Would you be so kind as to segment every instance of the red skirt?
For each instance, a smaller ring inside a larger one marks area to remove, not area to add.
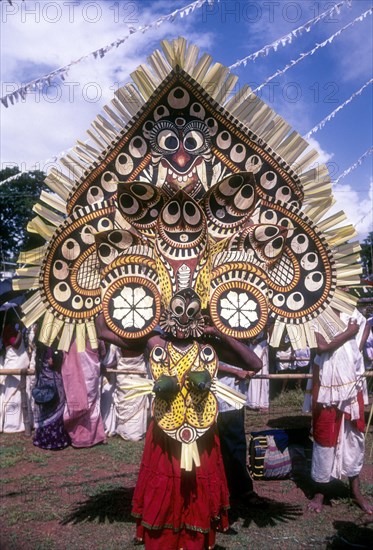
[[[180,469],[181,444],[168,436],[152,421],[148,430],[138,479],[134,494],[132,513],[138,520],[137,537],[144,540],[146,549],[157,550],[169,550],[186,548],[196,550],[213,547],[215,542],[215,533],[217,529],[224,530],[228,529],[228,520],[229,496],[216,426],[212,427],[197,441],[201,465],[189,472]]]

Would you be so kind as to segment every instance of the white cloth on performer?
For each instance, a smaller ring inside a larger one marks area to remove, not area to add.
[[[114,398],[117,420],[116,433],[126,440],[137,441],[144,437],[147,427],[147,417],[149,402],[148,396],[146,395],[131,399],[127,398],[137,390],[124,390],[120,388],[127,378],[135,379],[147,377],[147,372],[145,360],[143,354],[135,357],[123,357],[118,347],[117,352],[117,369],[124,370],[135,371],[139,374],[118,374]]]
[[[356,319],[360,329],[355,337],[350,339],[333,352],[327,352],[316,356],[315,363],[320,366],[320,388],[317,401],[327,406],[336,405],[339,410],[351,414],[352,421],[359,418],[359,408],[357,400],[357,393],[363,390],[364,403],[367,404],[367,392],[365,379],[361,376],[364,372],[364,363],[362,354],[359,348],[364,331],[366,320],[356,309],[352,316],[342,313],[340,315],[341,320],[347,325],[350,318]],[[329,328],[334,338],[339,332],[338,327],[331,324]]]
[[[22,408],[22,398],[20,389],[21,383],[21,377],[17,375],[8,375],[4,376],[0,376],[0,432],[11,433],[25,431]],[[3,364],[0,368],[19,369],[29,367],[29,358],[23,342],[23,340],[17,349],[10,345],[6,347],[6,352]]]
[[[104,425],[105,434],[110,437],[114,436],[116,433],[117,420],[114,399],[114,395],[116,387],[116,377],[114,373],[108,373],[107,375],[101,377],[101,401],[100,399],[101,414]],[[115,360],[117,347],[111,344],[102,363],[105,366],[110,365]]]
[[[251,408],[256,409],[269,409],[269,379],[253,379],[250,379],[246,394],[247,398],[246,404]],[[258,374],[269,374],[269,350],[267,340],[264,339],[256,344],[250,345],[250,349],[262,360],[263,367]]]
[[[313,443],[312,466],[311,476],[313,480],[319,483],[328,483],[332,478],[341,480],[342,476],[353,477],[359,475],[364,462],[365,439],[364,434],[357,430],[351,421],[347,420],[343,415],[338,441],[336,447],[324,447],[315,442]]]

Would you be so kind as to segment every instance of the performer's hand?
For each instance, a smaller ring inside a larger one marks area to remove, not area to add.
[[[255,372],[251,371],[247,371],[243,369],[238,369],[235,371],[235,375],[238,379],[238,381],[237,382],[241,380],[245,380],[249,379],[255,375]]]
[[[212,381],[210,373],[205,369],[201,371],[193,371],[188,374],[187,378],[191,385],[193,389],[195,389],[199,391],[204,392],[210,389],[211,385],[211,381]]]
[[[154,393],[163,399],[171,399],[179,391],[179,387],[178,382],[176,376],[170,376],[162,374],[155,382],[153,388]]]
[[[358,324],[356,319],[350,318],[352,319],[349,319],[346,331],[347,333],[351,338],[355,336],[359,331],[359,324]]]

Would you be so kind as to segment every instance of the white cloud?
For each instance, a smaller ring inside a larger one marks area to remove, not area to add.
[[[373,231],[373,179],[366,185],[369,190],[365,199],[356,191],[351,184],[347,183],[343,184],[338,184],[333,187],[333,193],[336,200],[336,204],[331,209],[328,213],[328,216],[342,210],[346,213],[347,219],[342,225],[353,224],[358,234],[356,239],[361,242],[365,239],[369,232]]]
[[[197,33],[194,27],[197,10],[192,15],[169,22],[165,21],[160,26],[145,33],[139,32],[131,36],[123,45],[113,49],[102,59],[91,58],[72,67],[65,82],[57,80],[49,90],[32,94],[26,100],[2,110],[2,153],[3,167],[7,163],[18,163],[22,169],[30,168],[36,162],[48,159],[73,146],[77,138],[86,139],[85,131],[103,106],[113,97],[114,90],[130,80],[130,73],[155,49],[160,47],[160,41],[182,35],[203,49],[211,47],[213,39],[213,32]],[[47,73],[115,40],[129,34],[128,26],[143,26],[174,10],[176,5],[166,2],[155,2],[151,9],[140,2],[122,3],[97,2],[90,2],[91,10],[85,9],[88,4],[71,2],[75,9],[66,7],[67,2],[63,3],[64,8],[59,11],[51,8],[45,11],[43,2],[27,2],[27,8],[21,5],[14,14],[10,9],[4,19],[4,2],[1,6],[3,10],[2,95],[19,85]],[[59,12],[60,18],[54,23],[50,22]],[[119,11],[115,12],[112,8],[117,5]],[[51,1],[50,6],[59,4]],[[98,16],[97,22],[91,22]]]

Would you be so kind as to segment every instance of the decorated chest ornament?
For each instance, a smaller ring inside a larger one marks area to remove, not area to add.
[[[205,325],[201,311],[208,310],[213,323],[222,334],[244,339],[256,337],[269,322],[274,325],[269,344],[278,346],[285,332],[296,350],[317,345],[312,328],[315,318],[327,341],[331,339],[327,326],[342,323],[333,310],[351,312],[357,300],[344,290],[360,280],[359,244],[348,242],[356,234],[352,225],[340,226],[345,217],[343,211],[328,217],[327,213],[334,201],[326,165],[316,163],[318,152],[245,85],[237,87],[237,77],[206,54],[199,56],[198,48],[181,39],[162,43],[163,54],[157,49],[132,75],[133,82],[120,87],[88,131],[88,141],[79,141],[60,162],[61,170],[52,169],[45,181],[52,192],[43,191],[28,229],[46,239],[44,247],[21,253],[14,288],[34,291],[22,307],[27,327],[42,317],[40,339],[48,346],[59,336],[58,348],[68,351],[74,337],[79,350],[84,350],[87,342],[97,348],[94,320],[102,312],[109,328],[124,339],[146,338],[158,324],[177,341],[199,338]],[[176,375],[183,402],[179,412],[181,424],[166,427],[179,439],[181,432],[192,441],[202,428],[187,412],[191,389]],[[169,346],[165,351],[171,370],[178,364],[178,351]],[[200,344],[193,344],[197,358],[203,353]]]

